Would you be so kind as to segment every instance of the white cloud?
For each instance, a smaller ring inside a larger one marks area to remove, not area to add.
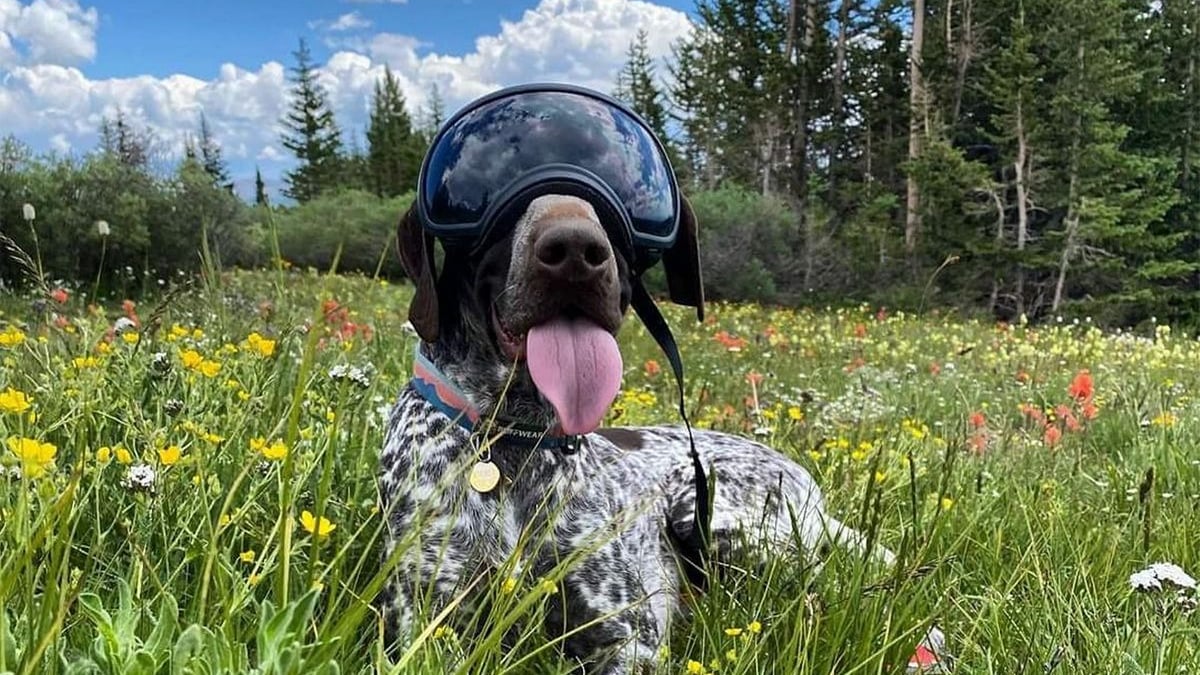
[[[0,0],[0,68],[9,68],[20,64],[31,65],[43,64],[74,65],[90,61],[96,56],[95,34],[99,19],[95,7],[84,9],[74,0],[35,0],[27,5],[15,0]]]
[[[308,22],[309,29],[320,30],[327,32],[344,32],[367,29],[371,26],[372,22],[364,17],[356,11],[343,14],[332,21],[318,20]]]
[[[641,0],[543,0],[515,22],[503,22],[496,33],[477,38],[474,50],[464,54],[422,53],[429,45],[411,36],[387,33],[341,39],[319,73],[344,131],[357,130],[361,143],[371,92],[386,63],[397,75],[412,112],[424,106],[435,82],[450,113],[470,100],[502,86],[529,81],[570,82],[610,92],[628,46],[640,27],[650,34],[649,51],[654,58],[668,55],[672,43],[691,28],[684,13]],[[194,133],[202,110],[229,158],[244,160],[234,168],[253,175],[253,160],[286,166],[287,155],[278,146],[279,122],[286,111],[289,85],[284,64],[270,61],[252,70],[226,63],[212,80],[179,74],[163,78],[144,76],[92,80],[65,58],[3,66],[5,42],[0,38],[0,118],[8,130],[42,148],[93,148],[101,117],[120,108],[141,123],[151,127],[158,138],[179,151],[185,134]],[[91,16],[94,29],[95,9],[82,10],[71,0],[36,0],[28,6],[15,6],[21,15],[40,2],[48,8],[74,8],[75,16]],[[0,26],[10,26],[14,0],[0,0]],[[36,51],[30,42],[20,52],[46,54],[49,43],[43,40]]]

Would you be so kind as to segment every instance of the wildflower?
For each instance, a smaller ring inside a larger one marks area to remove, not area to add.
[[[288,450],[287,446],[279,439],[270,444],[262,437],[251,439],[249,443],[251,450],[262,454],[264,458],[274,461],[282,460],[286,457]]]
[[[747,629],[751,634],[759,634],[762,629],[762,624],[757,620],[753,620],[748,624]]]
[[[95,224],[96,229],[97,233],[100,237],[107,237],[111,234],[111,230],[108,222],[104,220],[97,220]]]
[[[28,222],[35,220],[36,216],[36,211],[34,206],[29,203],[24,203],[22,207],[22,215],[24,220]]]
[[[126,332],[121,335],[123,341],[127,344],[135,344],[139,341],[139,337],[138,333],[134,332]]]
[[[23,392],[9,387],[0,392],[0,412],[17,415],[23,414],[30,409],[32,400]]]
[[[112,454],[111,447],[105,446],[98,449],[95,455],[96,461],[100,463],[107,463],[111,460]]]
[[[686,667],[686,672],[690,675],[702,675],[706,672],[703,663],[693,660],[688,660]]]
[[[252,332],[247,338],[246,343],[253,352],[264,358],[270,357],[274,354],[277,341],[265,338],[256,332]]]
[[[1168,427],[1172,427],[1176,424],[1177,420],[1176,416],[1168,410],[1160,413],[1150,421],[1154,426]],[[0,395],[0,409],[3,409],[3,402],[2,395]]]
[[[247,579],[247,583],[252,586],[257,585],[261,580],[261,576],[255,573],[251,573]]]
[[[157,479],[157,475],[155,471],[151,466],[144,464],[138,464],[128,468],[126,475],[121,482],[122,486],[130,490],[137,492],[153,492],[155,483]]]
[[[1044,432],[1043,439],[1045,445],[1049,447],[1054,447],[1059,441],[1061,439],[1062,433],[1058,426],[1051,424],[1046,427]]]
[[[438,625],[433,632],[433,639],[444,639],[453,640],[456,636],[454,629],[445,625]]]
[[[172,445],[165,448],[160,448],[158,451],[160,462],[165,466],[171,466],[177,463],[181,457],[181,450],[179,446],[175,445]]]
[[[886,479],[887,475],[886,472],[880,471],[876,471],[874,477],[874,483],[883,483]]]
[[[64,304],[69,300],[69,295],[67,291],[60,287],[51,292],[50,295],[51,299],[60,304]]]
[[[86,357],[77,357],[72,360],[72,364],[75,368],[80,370],[98,367],[99,361],[94,357],[88,356]]]
[[[118,334],[121,334],[129,330],[136,328],[136,324],[130,317],[122,316],[115,321],[113,325],[113,331]]]
[[[132,456],[128,449],[118,445],[113,451],[119,463],[128,465],[132,463]]]
[[[1130,585],[1133,590],[1140,590],[1161,589],[1164,581],[1184,589],[1197,590],[1197,581],[1176,564],[1161,562],[1152,564],[1148,567],[1130,575],[1129,580]]]
[[[198,370],[206,377],[211,378],[216,377],[222,367],[219,362],[208,360],[204,360],[199,365]]]
[[[725,656],[726,660],[730,663],[736,663],[738,656],[736,650],[731,648],[725,652]]]
[[[193,370],[197,369],[205,359],[203,357],[197,350],[189,349],[181,352],[180,357],[183,364],[186,369]]]
[[[0,347],[13,347],[21,345],[26,340],[26,334],[16,327],[10,326],[0,332]]]
[[[788,418],[794,421],[799,421],[803,420],[804,416],[803,412],[800,407],[794,406],[790,406],[787,411]]]
[[[249,563],[253,563],[256,557],[256,553],[253,549],[249,549],[240,553],[239,558],[242,562]]]
[[[940,506],[941,510],[946,511],[950,510],[954,506],[954,501],[951,497],[943,496],[940,502]]]
[[[502,593],[507,594],[512,594],[516,587],[517,583],[514,578],[509,577],[505,579],[502,583],[501,588]]]
[[[724,629],[725,636],[733,637],[737,637],[743,633],[743,629],[739,627],[732,627]]]
[[[1080,401],[1086,401],[1092,399],[1094,392],[1094,383],[1089,371],[1085,369],[1078,372],[1068,387],[1067,391],[1068,395]]]
[[[55,445],[28,438],[14,438],[7,439],[7,444],[10,450],[21,462],[21,470],[23,475],[31,479],[35,479],[44,475],[53,465],[57,450]]]
[[[338,527],[323,516],[318,520],[311,512],[304,510],[301,514],[300,519],[301,525],[306,531],[319,537],[325,537]]]
[[[653,377],[657,375],[661,372],[661,366],[656,360],[648,359],[643,366],[647,377]]]
[[[986,418],[981,411],[975,411],[969,416],[968,421],[971,427],[975,429],[978,429],[986,425]]]
[[[370,383],[370,377],[373,371],[373,367],[369,364],[366,367],[348,366],[344,364],[339,364],[332,367],[328,372],[329,377],[334,380],[339,380],[346,379],[363,388],[369,387]]]

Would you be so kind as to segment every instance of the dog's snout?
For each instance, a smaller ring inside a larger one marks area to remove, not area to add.
[[[602,231],[589,222],[567,221],[542,230],[534,242],[534,257],[538,271],[560,281],[588,281],[603,274],[612,254],[611,248]]]

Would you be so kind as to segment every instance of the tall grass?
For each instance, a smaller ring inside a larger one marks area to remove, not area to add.
[[[375,280],[276,267],[263,273],[221,271],[214,263],[200,283],[133,310],[138,327],[111,333],[121,308],[90,310],[73,295],[62,304],[45,295],[0,297],[0,662],[0,673],[442,673],[563,673],[571,666],[537,625],[564,567],[541,579],[521,575],[515,562],[471,583],[490,609],[458,618],[426,612],[419,617],[416,640],[386,657],[373,601],[396,561],[383,559],[383,523],[375,481],[386,412],[409,373],[414,337],[403,328],[409,289]],[[961,673],[1172,673],[1200,667],[1195,595],[1131,590],[1128,575],[1159,559],[1200,571],[1200,454],[1197,449],[1198,342],[1163,330],[1143,336],[1105,334],[1088,326],[992,326],[941,316],[885,316],[870,308],[806,311],[719,304],[699,327],[682,310],[665,306],[688,365],[691,418],[698,424],[768,441],[812,470],[837,516],[900,555],[890,570],[836,549],[820,570],[790,557],[730,563],[708,593],[687,598],[687,613],[674,625],[661,673],[901,673],[915,645],[934,622],[946,632]],[[653,341],[633,319],[622,334],[625,386],[609,417],[616,425],[673,421],[672,386]],[[1074,384],[1085,368],[1094,385],[1089,414]],[[367,385],[329,375],[338,364],[362,369]]]

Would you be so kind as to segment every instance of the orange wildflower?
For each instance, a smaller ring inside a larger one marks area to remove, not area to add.
[[[1092,399],[1094,392],[1094,383],[1089,371],[1085,369],[1078,372],[1072,381],[1067,390],[1068,395],[1078,400],[1089,401]]]

